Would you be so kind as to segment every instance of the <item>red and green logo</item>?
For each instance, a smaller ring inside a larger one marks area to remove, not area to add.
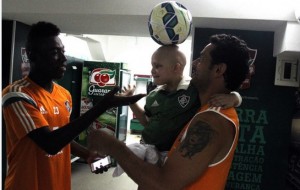
[[[106,68],[98,68],[93,70],[91,75],[90,82],[92,84],[96,84],[101,87],[108,86],[115,86],[116,84],[115,76],[116,72],[115,70],[111,70]]]

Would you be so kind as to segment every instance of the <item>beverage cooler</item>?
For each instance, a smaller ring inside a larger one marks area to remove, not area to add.
[[[80,114],[83,114],[96,104],[98,102],[102,100],[105,94],[106,94],[116,86],[122,87],[126,86],[130,83],[131,75],[130,71],[126,69],[126,65],[124,63],[104,62],[88,61],[84,61],[82,69],[82,77],[80,107]],[[87,136],[90,130],[103,130],[109,134],[113,135],[121,141],[125,141],[127,132],[128,106],[122,106],[109,109],[95,120],[88,129],[80,134],[77,141],[81,144],[86,145],[87,141]]]
[[[75,119],[92,107],[97,102],[101,100],[103,96],[116,86],[120,86],[121,87],[126,86],[130,83],[131,77],[131,72],[126,69],[126,64],[123,63],[107,62],[85,61],[71,57],[67,57],[67,70],[64,77],[56,82],[68,89],[72,96],[73,106],[71,120]],[[75,140],[79,143],[85,146],[87,145],[87,135],[91,128],[99,130],[103,130],[119,139],[121,141],[125,141],[127,132],[128,106],[122,106],[110,109],[96,119],[89,128],[80,134]],[[79,158],[72,156],[72,162]]]

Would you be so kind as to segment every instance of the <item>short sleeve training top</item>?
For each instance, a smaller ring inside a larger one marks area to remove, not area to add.
[[[70,152],[70,145],[68,145],[55,155],[49,155],[34,143],[26,134],[40,127],[49,126],[49,130],[55,130],[65,125],[69,122],[72,108],[72,101],[70,93],[65,89],[54,82],[52,94],[45,90],[26,77],[26,78],[15,82],[4,89],[2,93],[2,102],[3,114],[5,121],[7,136],[7,155],[9,168],[5,183],[5,189],[10,190],[22,189],[39,190],[51,190],[55,189],[64,190],[71,190],[71,175]]]

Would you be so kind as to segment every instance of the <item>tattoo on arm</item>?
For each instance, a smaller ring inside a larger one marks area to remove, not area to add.
[[[211,128],[210,125],[202,121],[198,121],[189,128],[188,130],[185,138],[181,144],[179,148],[179,151],[183,157],[188,157],[190,158],[197,153],[202,151],[208,144],[214,132]]]

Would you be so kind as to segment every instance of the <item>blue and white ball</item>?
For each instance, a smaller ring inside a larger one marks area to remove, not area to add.
[[[158,4],[153,8],[150,14],[148,23],[149,31],[151,36],[154,41],[161,45],[165,45],[178,44],[183,43],[188,37],[191,32],[192,24],[192,17],[190,11],[181,4],[177,2],[173,1],[167,1]]]

